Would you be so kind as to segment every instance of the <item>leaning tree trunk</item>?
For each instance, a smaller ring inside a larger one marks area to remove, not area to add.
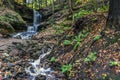
[[[112,28],[110,29],[120,30],[120,0],[110,0],[110,3],[108,4],[110,4],[108,17],[107,22],[107,27]]]

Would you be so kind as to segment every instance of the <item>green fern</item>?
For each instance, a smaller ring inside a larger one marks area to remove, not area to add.
[[[70,45],[72,42],[68,40],[64,40],[63,44],[66,45]]]
[[[62,73],[69,72],[71,71],[72,67],[72,65],[70,64],[66,64],[68,65],[62,65],[61,69],[62,71]]]
[[[97,57],[96,56],[96,52],[93,52],[87,56],[84,60],[84,62],[88,62],[95,61]]]

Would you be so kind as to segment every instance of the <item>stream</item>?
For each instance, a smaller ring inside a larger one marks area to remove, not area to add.
[[[42,49],[42,54],[40,55],[38,59],[32,62],[30,62],[28,63],[32,65],[26,68],[25,67],[26,74],[27,72],[30,76],[30,80],[36,80],[36,77],[39,75],[45,76],[46,78],[46,80],[57,80],[57,78],[55,78],[54,71],[50,68],[45,68],[47,67],[43,64],[41,64],[42,62],[42,60],[45,56],[50,54],[52,50],[52,46],[51,48],[49,48],[48,47],[47,52],[43,50]]]
[[[55,77],[54,73],[53,75],[54,71],[50,68],[45,68],[47,67],[43,64],[41,64],[42,60],[45,56],[50,54],[52,50],[52,48],[47,48],[47,51],[42,50],[42,52],[41,50],[42,54],[40,54],[39,58],[36,60],[29,62],[27,63],[31,65],[25,68],[25,72],[29,75],[29,80],[36,80],[36,77],[39,75],[45,76],[46,78],[46,80],[59,80],[56,78]],[[43,15],[39,14],[39,12],[34,10],[33,13],[34,13],[33,20],[33,25],[32,26],[28,26],[27,29],[28,30],[24,32],[20,32],[14,35],[13,34],[13,38],[25,39],[29,39],[28,40],[32,38],[32,36],[37,34],[37,30],[39,25],[40,27],[40,23],[42,16]]]

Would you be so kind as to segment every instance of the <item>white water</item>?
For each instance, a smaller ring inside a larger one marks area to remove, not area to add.
[[[25,32],[21,32],[14,35],[13,34],[13,38],[27,39],[30,39],[33,35],[37,34],[38,26],[40,26],[40,21],[42,17],[39,13],[39,12],[34,10],[33,13],[34,13],[33,20],[33,25],[32,26],[28,26],[27,29],[27,31]]]
[[[42,75],[46,77],[46,80],[56,80],[55,77],[56,76],[52,73],[55,71],[51,70],[51,68],[45,68],[45,67],[44,63],[43,65],[39,63],[41,63],[41,59],[42,59],[47,55],[51,53],[52,49],[47,49],[49,50],[45,53],[46,52],[42,51],[42,55],[40,55],[38,59],[33,62],[29,62],[29,64],[33,65],[27,68],[25,68],[26,73],[27,73],[33,78],[30,80],[35,80],[35,79],[38,75]],[[32,71],[31,69],[32,67]]]

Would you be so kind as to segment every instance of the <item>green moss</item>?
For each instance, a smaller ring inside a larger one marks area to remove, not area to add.
[[[14,28],[8,23],[4,21],[1,21],[0,19],[0,33],[3,34],[9,34],[15,32]]]
[[[3,29],[7,29],[10,28],[9,31],[10,32],[14,32],[16,30],[25,30],[26,28],[26,23],[19,14],[14,11],[4,8],[3,12],[4,10],[4,14],[0,14],[0,21],[4,23],[0,25],[0,26],[2,29],[4,31]],[[7,30],[7,31],[8,31],[9,30]],[[5,30],[5,31],[6,31],[6,30]]]
[[[5,15],[0,16],[0,20],[6,21],[13,24],[14,23],[24,23],[25,25],[25,23],[21,16],[16,13],[17,14],[11,15],[10,13],[6,13]]]

